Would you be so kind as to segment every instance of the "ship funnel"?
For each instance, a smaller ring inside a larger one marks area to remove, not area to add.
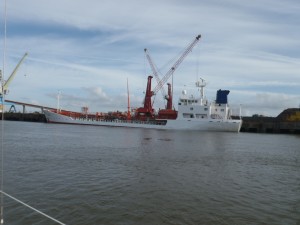
[[[221,89],[217,91],[216,100],[216,104],[226,104],[228,103],[227,96],[228,95],[230,91],[228,90],[221,90]]]

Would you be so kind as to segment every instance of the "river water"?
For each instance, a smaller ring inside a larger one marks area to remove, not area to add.
[[[91,225],[163,224],[186,225],[192,224],[219,225],[267,224],[300,225],[300,136],[267,134],[167,131],[140,129],[100,127],[4,121],[3,131],[4,167],[4,191],[20,200],[66,224]],[[14,225],[19,224],[50,225],[55,223],[5,196],[4,199],[4,224]]]

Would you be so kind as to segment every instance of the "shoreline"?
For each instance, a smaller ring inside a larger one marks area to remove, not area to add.
[[[277,117],[266,117],[260,116],[244,117],[242,118],[243,122],[240,132],[255,133],[259,133],[290,134],[300,134],[300,121],[296,120],[297,121],[290,121],[286,119],[282,118],[282,114],[287,110],[285,110]],[[8,113],[4,113],[4,119],[8,121],[13,121],[34,122],[47,122],[44,114],[36,112],[34,113],[10,113],[6,112]]]

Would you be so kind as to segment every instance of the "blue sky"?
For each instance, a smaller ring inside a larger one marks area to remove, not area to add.
[[[175,103],[183,89],[190,89],[198,77],[204,78],[207,82],[206,95],[209,100],[214,100],[217,89],[227,89],[231,91],[229,97],[230,104],[234,107],[242,106],[243,115],[262,114],[268,116],[277,116],[283,109],[300,106],[300,2],[296,0],[255,0],[251,1],[229,0],[166,0],[162,1],[120,0],[101,1],[91,0],[29,0],[25,1],[9,0],[7,4],[7,42],[5,62],[5,78],[9,75],[25,52],[30,53],[11,84],[6,99],[55,107],[57,92],[61,92],[61,108],[79,111],[82,106],[88,106],[92,112],[118,110],[125,111],[127,106],[126,87],[127,77],[129,81],[131,105],[137,107],[142,105],[147,78],[151,71],[144,55],[144,48],[148,48],[151,56],[163,76],[171,66],[170,62],[199,34],[203,35],[201,40],[176,71],[174,75],[174,97]],[[160,108],[164,106],[160,92],[155,99],[155,107]],[[1,16],[3,21],[4,7],[4,1],[1,1]],[[3,43],[3,22],[1,22],[1,43]]]

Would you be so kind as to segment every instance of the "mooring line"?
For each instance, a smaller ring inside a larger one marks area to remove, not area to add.
[[[66,225],[66,224],[61,222],[54,218],[44,213],[39,210],[36,209],[25,203],[10,195],[5,192],[0,190],[1,193],[10,198],[20,203],[36,212],[54,221],[54,222],[58,222],[57,223],[62,225]]]
[[[1,108],[2,110],[1,115],[2,119],[1,124],[1,181],[0,186],[1,190],[3,190],[4,184],[4,137],[4,104],[5,100],[4,91],[4,81],[6,70],[5,72],[6,61],[5,63],[6,57],[6,39],[7,33],[6,35],[7,29],[6,30],[7,20],[7,4],[6,0],[4,0],[4,15],[3,13],[4,19],[4,28],[3,47],[3,73],[4,74],[0,73],[1,91],[0,96],[1,94]],[[0,223],[3,224],[4,204],[3,200],[3,196],[1,193],[0,200],[0,205],[1,203],[0,210]]]

